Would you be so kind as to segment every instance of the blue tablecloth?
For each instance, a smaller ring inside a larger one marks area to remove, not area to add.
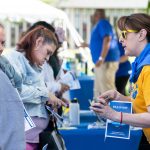
[[[93,77],[85,76],[80,76],[82,77],[78,77],[81,87],[81,89],[75,90],[71,90],[70,93],[70,97],[71,99],[76,98],[79,100],[80,105],[80,109],[83,110],[88,110],[89,108],[89,104],[88,100],[91,99],[93,99]]]
[[[67,150],[138,150],[138,148],[142,132],[141,130],[131,130],[131,135],[130,140],[124,139],[110,138],[106,138],[105,140],[105,130],[103,129],[89,129],[89,130],[85,128],[77,128],[79,129],[67,130],[60,130],[60,132],[62,135],[64,139],[66,144]]]
[[[80,110],[80,122],[81,124],[85,124],[86,122],[86,125],[90,123],[96,122],[98,119],[94,112],[93,112],[89,110]],[[80,126],[81,126],[81,125],[80,124]]]

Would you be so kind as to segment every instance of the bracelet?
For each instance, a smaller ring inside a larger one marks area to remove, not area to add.
[[[101,55],[99,58],[99,61],[103,61],[104,59]]]
[[[120,124],[121,126],[123,119],[123,113],[121,112]]]

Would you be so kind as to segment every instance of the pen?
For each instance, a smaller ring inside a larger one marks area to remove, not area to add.
[[[51,107],[47,106],[45,107],[53,114],[55,118],[57,118],[60,123],[62,124],[63,122],[63,117],[62,117],[55,112]]]

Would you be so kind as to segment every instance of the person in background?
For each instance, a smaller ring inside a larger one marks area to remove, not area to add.
[[[4,28],[2,24],[0,24],[0,104],[1,102],[0,109],[0,135],[1,133],[0,148],[2,150],[24,150],[25,148],[25,142],[24,115],[24,111],[22,101],[21,101],[15,88],[18,88],[18,90],[21,90],[21,79],[15,71],[14,69],[9,62],[5,57],[1,55],[4,49],[5,41],[5,35]]]
[[[125,89],[129,78],[131,73],[131,65],[128,59],[128,55],[127,57],[124,53],[124,50],[121,44],[122,43],[118,43],[120,52],[120,60],[119,67],[116,73],[115,86],[116,84],[117,91],[124,95],[126,95],[126,93]]]
[[[19,91],[17,92],[21,92],[22,86],[22,79],[11,64],[12,63],[8,61],[6,57],[2,54],[3,50],[3,48],[2,49],[1,47],[0,56],[0,67],[2,71],[6,74],[13,86],[15,88]],[[5,38],[4,28],[2,24],[0,24],[1,34],[1,36],[4,40]],[[5,41],[2,42],[4,48],[5,44]]]
[[[67,99],[62,98],[63,93],[69,90],[69,86],[65,84],[61,83],[56,80],[58,74],[60,73],[61,69],[61,63],[58,56],[58,50],[61,46],[65,38],[64,34],[64,30],[63,29],[58,27],[58,28],[55,29],[53,26],[44,21],[39,21],[35,23],[28,29],[27,33],[28,32],[36,27],[41,26],[45,27],[46,28],[55,34],[56,38],[57,38],[58,46],[56,50],[55,51],[52,56],[50,56],[48,61],[43,65],[42,75],[44,76],[45,82],[49,90],[50,91],[55,94],[56,94],[57,98],[58,97],[65,101],[63,102],[69,103]]]
[[[62,98],[63,93],[64,93],[69,90],[69,86],[66,84],[60,83],[58,79],[57,81],[57,76],[59,79],[58,75],[59,77],[59,74],[62,74],[59,72],[64,71],[61,68],[61,64],[59,59],[57,55],[58,51],[58,48],[53,55],[52,58],[51,56],[45,65],[44,63],[43,72],[45,79],[46,84],[47,82],[47,86],[48,86],[50,91],[54,93],[60,98]]]
[[[38,148],[39,138],[39,134],[47,127],[49,120],[48,114],[45,108],[45,106],[46,102],[47,102],[53,105],[54,107],[58,107],[62,105],[66,106],[67,105],[48,91],[46,84],[45,86],[44,78],[41,76],[42,66],[49,58],[54,52],[56,50],[57,46],[58,45],[57,40],[54,34],[42,26],[40,26],[36,28],[27,33],[22,37],[17,45],[17,51],[11,51],[7,56],[9,60],[12,64],[15,69],[22,78],[23,80],[22,90],[20,94],[21,97],[27,111],[31,117],[36,126],[35,128],[31,129],[26,132],[26,150],[37,150]]]
[[[94,91],[94,96],[96,97],[101,93],[111,89],[116,89],[115,84],[115,75],[118,68],[119,54],[119,50],[115,33],[114,34],[113,29],[109,22],[106,20],[105,13],[103,9],[97,9],[94,14],[92,18],[92,22],[94,25],[91,35],[90,46],[92,58],[95,65],[95,69],[94,70],[95,74]]]
[[[132,126],[138,127],[142,127],[147,140],[146,140],[143,145],[142,142],[139,148],[141,150],[146,150],[150,149],[150,22],[150,16],[146,14],[138,13],[137,14],[133,14],[129,16],[125,16],[121,17],[118,21],[118,26],[121,31],[121,35],[120,40],[125,51],[125,55],[130,56],[135,56],[136,58],[135,60],[132,64],[132,73],[130,77],[130,82],[132,85],[132,89],[131,98],[123,95],[118,92],[119,91],[114,90],[110,90],[106,92],[99,96],[99,100],[97,103],[93,103],[91,107],[92,111],[93,110],[97,113],[102,117],[118,122],[128,124]],[[108,102],[112,100],[123,101],[131,101],[133,105],[133,109],[134,113],[132,114],[118,112],[111,108],[108,104]]]

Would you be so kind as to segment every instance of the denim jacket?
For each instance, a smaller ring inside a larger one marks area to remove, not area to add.
[[[47,118],[47,113],[45,108],[45,104],[48,99],[48,90],[44,82],[44,78],[41,74],[41,69],[35,66],[31,66],[31,65],[24,55],[24,54],[13,50],[9,53],[8,53],[5,55],[17,72],[22,78],[23,81],[22,86],[22,90],[20,94],[22,100],[24,104],[26,109],[30,116],[35,116]]]
[[[14,68],[10,63],[4,56],[0,56],[0,68],[7,76],[14,87],[14,88],[18,88],[17,89],[20,93],[22,86],[22,79],[15,70]]]

